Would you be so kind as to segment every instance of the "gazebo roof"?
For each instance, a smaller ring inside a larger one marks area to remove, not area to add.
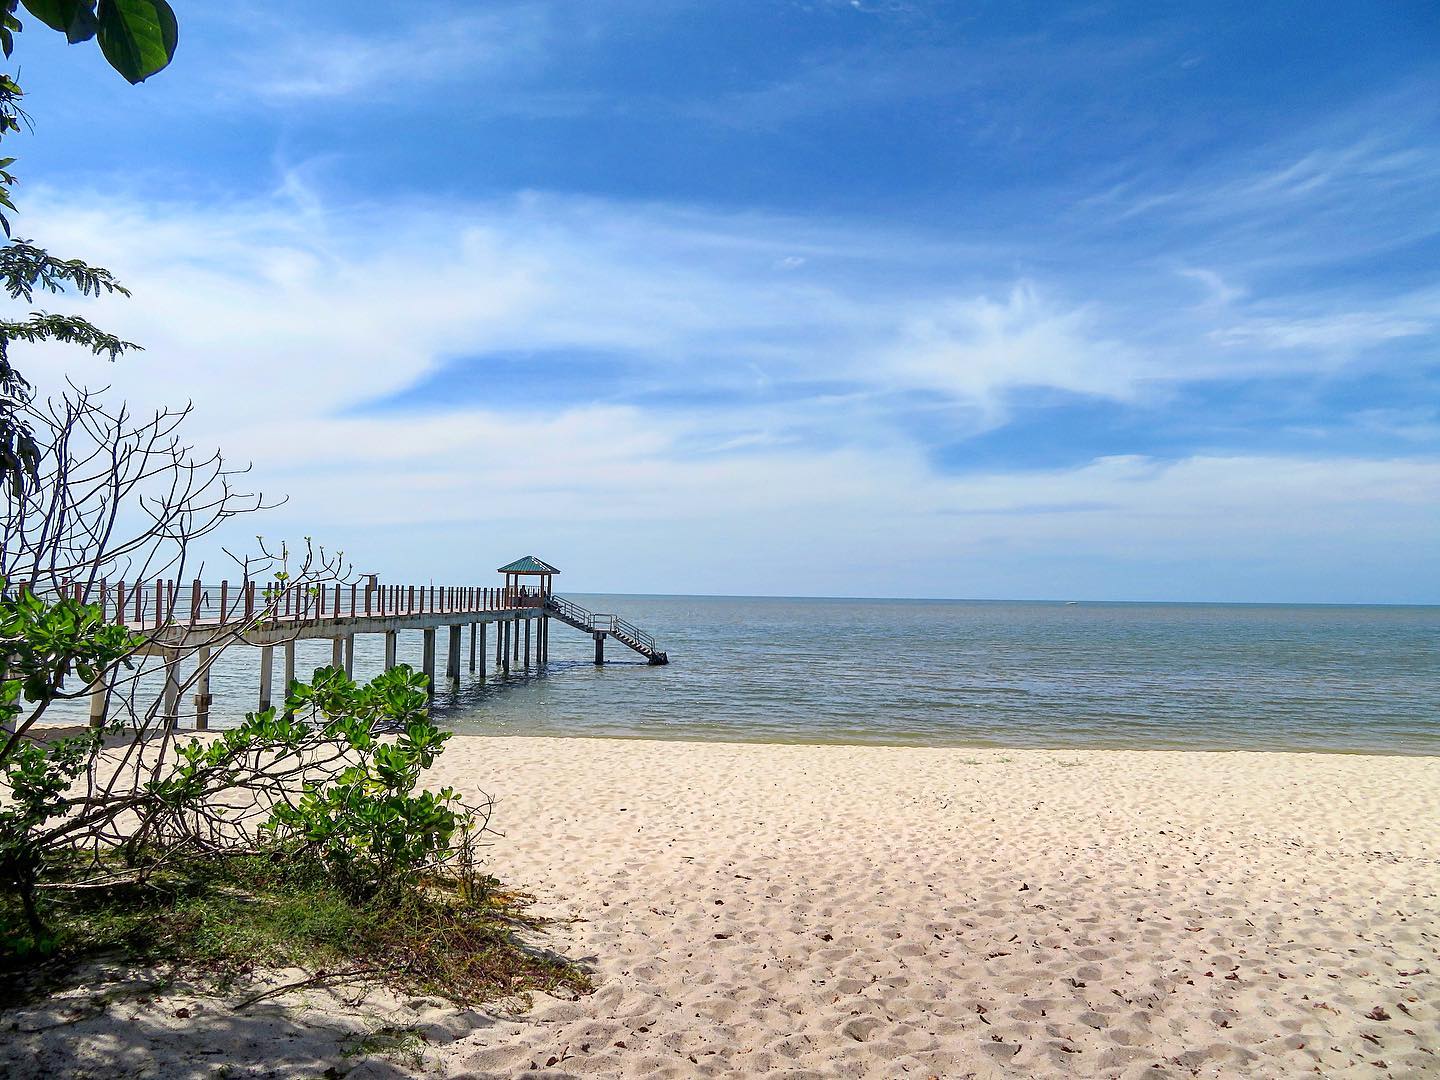
[[[561,573],[558,569],[532,555],[527,555],[499,568],[497,572],[504,574],[533,574],[537,575],[556,574]]]

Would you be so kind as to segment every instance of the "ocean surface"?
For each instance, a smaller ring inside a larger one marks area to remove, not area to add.
[[[655,634],[672,663],[654,668],[613,640],[607,644],[607,665],[596,668],[589,637],[552,621],[550,664],[483,680],[466,674],[458,689],[441,688],[435,707],[441,723],[459,732],[498,735],[572,735],[757,741],[952,745],[989,747],[1263,749],[1440,754],[1440,607],[1393,607],[1001,602],[574,595],[573,599],[594,610],[618,613]],[[224,727],[253,707],[258,675],[254,656],[235,649],[214,670],[212,726]],[[377,673],[383,661],[381,636],[357,637],[356,676]],[[299,642],[300,671],[330,662],[329,642]],[[400,660],[420,666],[419,631],[400,635]]]

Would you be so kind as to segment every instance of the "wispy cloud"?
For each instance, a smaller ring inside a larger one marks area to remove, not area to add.
[[[545,44],[549,29],[547,7],[537,4],[501,4],[480,11],[438,3],[413,13],[407,25],[388,24],[365,34],[342,26],[298,29],[291,19],[248,18],[238,34],[247,44],[238,69],[221,72],[235,87],[271,100],[289,101],[337,99],[361,100],[413,98],[418,85],[464,81],[476,84],[526,76],[546,58]]]
[[[1212,340],[1224,346],[1258,345],[1275,349],[1302,349],[1346,353],[1374,347],[1399,339],[1429,336],[1440,332],[1440,293],[1427,293],[1407,298],[1389,308],[1380,310],[1337,312],[1309,316],[1291,315],[1286,317],[1249,319],[1217,330],[1211,335]]]

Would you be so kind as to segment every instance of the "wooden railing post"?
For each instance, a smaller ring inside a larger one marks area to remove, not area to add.
[[[228,598],[229,588],[228,583],[228,579],[222,579],[219,598],[219,621],[223,624],[229,622]]]
[[[125,605],[126,601],[125,584],[123,579],[117,583],[116,592],[116,622],[121,625],[126,625],[126,610]]]
[[[199,622],[200,618],[201,584],[199,579],[195,578],[192,583],[191,612],[190,620],[192,625]]]

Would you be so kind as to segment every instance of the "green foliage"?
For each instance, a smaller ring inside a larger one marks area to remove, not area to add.
[[[89,686],[100,673],[127,659],[141,639],[121,627],[106,624],[103,609],[68,598],[48,602],[23,589],[8,595],[0,578],[0,655],[7,657],[4,678],[0,685],[0,724],[17,734],[5,736],[0,748],[0,778],[10,797],[0,811],[0,881],[16,889],[39,947],[46,941],[34,906],[34,890],[45,869],[47,847],[43,838],[45,828],[65,814],[65,793],[73,782],[88,769],[100,747],[100,732],[45,743],[21,742],[18,731],[37,718],[61,694],[64,677],[72,673]]]
[[[352,895],[367,896],[394,891],[420,872],[464,860],[469,832],[477,828],[472,814],[451,788],[417,791],[421,771],[430,767],[451,734],[440,731],[429,718],[425,677],[402,665],[360,687],[334,667],[317,671],[311,686],[293,685],[285,706],[286,717],[308,708],[324,717],[328,735],[344,740],[349,752],[347,767],[323,783],[308,783],[297,801],[277,803],[263,830],[275,841],[323,862]],[[260,714],[250,722],[272,725],[277,720]],[[393,738],[377,738],[378,731],[393,731]]]
[[[60,260],[25,240],[17,238],[0,250],[0,283],[12,298],[32,302],[36,288],[53,293],[62,292],[67,284],[83,295],[97,297],[109,293],[118,293],[127,297],[131,295],[108,270],[91,266],[79,260]]]
[[[7,59],[12,55],[15,36],[24,26],[17,14],[20,4],[45,26],[65,34],[71,44],[96,39],[106,60],[131,83],[138,83],[168,66],[178,44],[178,25],[167,0],[0,0],[0,49]],[[100,329],[82,317],[34,311],[24,318],[0,319],[0,483],[17,499],[38,477],[41,452],[21,412],[31,399],[31,385],[11,365],[8,347],[11,341],[75,343],[112,359],[139,346]],[[0,250],[0,282],[13,298],[31,302],[35,288],[58,294],[69,284],[85,295],[99,296],[103,292],[128,294],[107,271],[73,260],[59,260],[24,240]],[[0,139],[17,132],[30,120],[20,105],[25,92],[9,74],[0,74]],[[16,211],[11,192],[18,180],[10,170],[14,157],[0,158],[0,226],[8,238],[12,233],[8,213]]]
[[[80,737],[61,739],[48,744],[26,743],[9,757],[0,770],[11,797],[0,811],[0,881],[12,887],[19,898],[30,929],[32,948],[43,953],[53,948],[53,939],[45,930],[35,905],[35,888],[43,870],[47,853],[39,830],[64,812],[66,790],[88,767],[99,746],[100,731]],[[5,695],[8,700],[16,683],[5,683]]]
[[[67,41],[73,45],[96,38],[106,61],[132,84],[139,83],[168,66],[178,45],[178,24],[172,8],[165,0],[94,0],[3,0],[3,15],[0,19],[0,48],[8,59],[13,50],[14,35],[24,27],[16,14],[19,3],[47,27],[65,34]]]
[[[362,686],[336,668],[319,669],[309,683],[292,682],[283,707],[252,713],[238,726],[209,738],[152,744],[161,756],[114,795],[93,780],[107,770],[101,731],[47,741],[29,739],[24,732],[74,679],[82,692],[105,672],[126,664],[144,638],[106,622],[101,607],[66,598],[47,600],[0,584],[0,654],[9,658],[0,690],[0,718],[15,728],[0,752],[0,893],[18,897],[26,930],[6,946],[13,961],[73,948],[53,913],[70,909],[49,901],[85,865],[84,896],[96,898],[92,936],[118,935],[136,947],[157,929],[121,917],[137,890],[169,889],[167,942],[228,965],[237,957],[288,964],[326,949],[348,956],[358,948],[411,976],[473,987],[490,977],[493,949],[510,956],[490,922],[472,916],[488,904],[489,882],[476,871],[475,850],[488,819],[449,788],[425,791],[419,781],[449,739],[428,717],[427,679],[400,666]],[[233,902],[209,880],[216,866],[250,867],[268,901],[236,920]],[[261,853],[251,864],[234,860],[245,851]]]
[[[4,579],[0,579],[0,653],[6,656],[3,697],[0,701],[0,723],[11,728],[22,711],[20,699],[42,709],[60,694],[64,678],[72,673],[88,686],[99,673],[128,658],[145,639],[121,626],[109,624],[101,605],[83,603],[72,598],[44,599],[25,589],[6,591]],[[4,760],[6,748],[0,748],[0,761]]]

